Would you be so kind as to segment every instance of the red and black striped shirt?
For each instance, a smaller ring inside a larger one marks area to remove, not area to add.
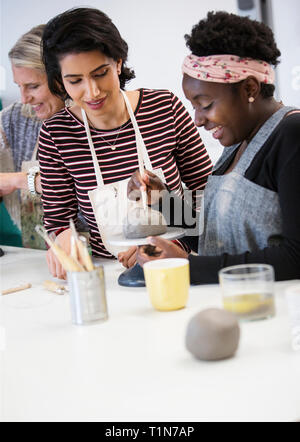
[[[79,207],[90,229],[92,251],[95,256],[111,257],[110,253],[103,246],[87,191],[95,189],[97,185],[91,153],[83,123],[73,115],[70,109],[66,108],[45,121],[41,129],[39,141],[39,155],[41,178],[43,192],[44,224],[49,233],[60,228],[68,228],[70,218],[76,218]],[[212,166],[209,156],[191,117],[179,99],[167,90],[155,90],[141,89],[138,105],[135,114],[153,168],[162,168],[167,184],[171,190],[182,193],[182,182],[191,190],[203,189],[212,170]],[[138,160],[133,126],[130,120],[122,126],[113,130],[101,130],[90,128],[95,149],[105,184],[116,182],[130,177],[138,168]]]

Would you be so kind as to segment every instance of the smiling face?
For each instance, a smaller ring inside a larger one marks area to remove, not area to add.
[[[234,90],[232,85],[202,81],[193,78],[185,74],[183,78],[182,86],[186,97],[191,103],[195,111],[195,124],[199,127],[203,127],[212,133],[213,137],[219,141],[224,146],[230,146],[241,142],[246,139],[252,129],[252,125],[247,94],[241,85]]]
[[[30,104],[33,108],[38,118],[42,120],[49,118],[55,113],[64,107],[64,102],[60,99],[52,94],[49,89],[48,86],[46,74],[36,69],[27,67],[19,67],[12,65],[12,67],[14,82],[19,86],[22,103],[26,104]]]
[[[76,53],[66,55],[60,59],[61,74],[65,89],[76,105],[84,109],[89,117],[93,119],[114,112],[115,104],[119,99],[120,84],[119,77],[121,70],[122,60],[117,62],[97,50],[88,52]]]

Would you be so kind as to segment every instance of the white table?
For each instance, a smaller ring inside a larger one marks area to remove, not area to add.
[[[117,279],[123,269],[119,263],[110,260],[104,263],[106,279],[109,320],[100,324],[82,327],[72,325],[70,317],[69,295],[61,296],[46,291],[42,286],[43,280],[50,279],[45,260],[45,252],[5,247],[6,255],[0,259],[3,289],[28,282],[32,282],[32,288],[25,291],[0,297],[1,324],[0,329],[1,420],[8,421],[135,421],[170,421],[292,421],[300,419],[300,354],[292,351],[289,324],[284,297],[284,287],[295,282],[276,283],[277,316],[273,319],[241,324],[242,333],[239,349],[235,358],[221,362],[209,363],[196,360],[185,349],[184,341],[187,323],[194,314],[207,307],[221,307],[221,297],[218,285],[191,287],[187,309],[164,313],[155,311],[148,300],[146,289],[140,288],[131,289],[118,286]]]

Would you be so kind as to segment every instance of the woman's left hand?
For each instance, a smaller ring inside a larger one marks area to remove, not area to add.
[[[141,267],[147,262],[152,260],[172,258],[187,258],[189,254],[171,241],[167,240],[160,237],[149,237],[148,241],[150,245],[155,246],[155,256],[149,256],[146,252],[148,246],[143,246],[139,247],[137,254],[137,261]]]
[[[123,264],[124,267],[129,268],[133,267],[134,266],[136,262],[137,248],[136,246],[133,246],[125,252],[121,252],[118,254],[118,258],[119,262]]]

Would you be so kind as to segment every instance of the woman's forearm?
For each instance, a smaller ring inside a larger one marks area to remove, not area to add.
[[[27,174],[24,172],[17,172],[15,173],[1,173],[0,176],[0,195],[3,196],[8,195],[10,194],[16,190],[21,189],[28,189],[27,180]]]
[[[14,172],[12,173],[0,173],[0,196],[4,196],[8,195],[17,190],[25,190],[29,191],[28,187],[27,172]],[[35,180],[35,186],[37,193],[42,193],[40,178],[40,174],[37,174]]]

